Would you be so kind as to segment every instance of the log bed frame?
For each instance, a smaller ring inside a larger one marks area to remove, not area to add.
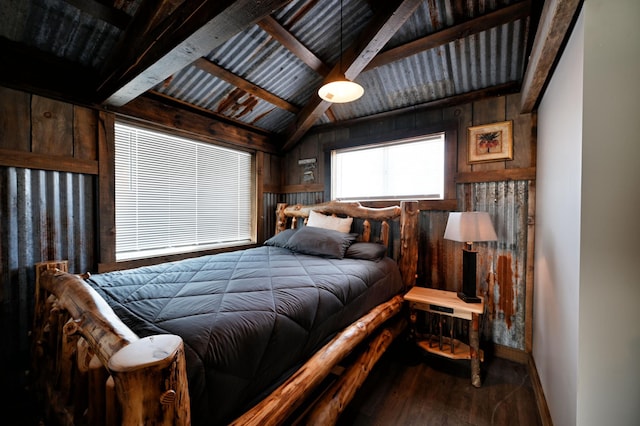
[[[140,338],[121,322],[109,306],[84,280],[88,275],[68,274],[66,261],[36,263],[36,293],[35,297],[32,360],[35,387],[46,416],[63,425],[83,424],[98,425],[190,425],[190,404],[182,339],[174,335],[159,335]],[[233,425],[274,425],[304,417],[304,424],[332,425],[366,378],[368,373],[391,343],[407,326],[403,315],[398,315],[403,305],[403,297],[399,295],[375,308],[338,334],[315,354],[297,371],[263,400],[234,421]],[[394,256],[398,262],[406,292],[415,282],[418,252],[418,207],[415,201],[402,201],[400,205],[384,208],[363,207],[358,203],[332,202],[309,206],[277,204],[276,233],[307,219],[310,210],[362,219],[361,241],[371,241],[371,220],[380,222],[380,238],[374,240],[386,244],[393,243]],[[389,221],[399,221],[400,237],[389,242]],[[348,359],[352,361],[338,377],[335,372]]]

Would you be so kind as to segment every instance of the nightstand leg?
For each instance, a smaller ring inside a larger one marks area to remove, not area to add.
[[[469,332],[470,350],[471,375],[472,383],[473,387],[480,387],[481,385],[480,373],[479,340],[479,315],[475,313],[472,313],[471,327]]]

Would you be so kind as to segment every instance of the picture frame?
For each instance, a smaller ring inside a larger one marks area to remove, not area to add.
[[[483,125],[468,127],[468,163],[470,164],[514,159],[513,158],[513,139],[512,120]]]

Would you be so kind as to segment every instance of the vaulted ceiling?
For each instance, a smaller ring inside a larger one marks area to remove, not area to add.
[[[143,96],[171,106],[193,110],[216,119],[265,134],[284,152],[294,146],[314,125],[339,122],[451,100],[510,93],[520,90],[538,21],[540,2],[531,0],[187,0],[10,0],[0,2],[0,83],[116,110]],[[321,84],[342,74],[364,86],[365,96],[348,104],[332,104],[318,98],[317,91]]]

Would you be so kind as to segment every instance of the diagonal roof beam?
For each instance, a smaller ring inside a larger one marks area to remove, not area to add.
[[[368,71],[374,68],[388,64],[436,47],[488,30],[497,26],[505,24],[530,16],[531,0],[524,0],[462,23],[446,28],[413,41],[396,47],[380,53],[368,64],[364,71]]]
[[[295,114],[299,112],[300,108],[279,97],[268,91],[261,88],[237,75],[214,63],[205,58],[199,58],[193,65],[200,69],[237,87],[278,107],[291,112]]]
[[[111,66],[98,88],[98,93],[101,99],[106,99],[107,104],[118,106],[125,104],[199,58],[206,55],[239,32],[285,5],[291,0],[264,0],[260,2],[253,0],[200,0],[183,2],[159,24],[141,34],[135,30],[135,23],[145,25],[135,17],[130,27],[134,29],[126,34],[122,53],[110,62]]]
[[[386,2],[382,9],[372,20],[352,46],[343,52],[341,61],[336,64],[323,82],[323,84],[343,75],[340,65],[342,63],[345,77],[351,80],[355,79],[395,33],[414,12],[423,0],[397,0],[392,2]],[[309,102],[302,110],[286,134],[286,139],[282,147],[282,151],[287,151],[295,145],[332,104],[314,95]]]
[[[322,76],[326,76],[331,71],[330,67],[326,64],[280,24],[277,20],[270,16],[268,16],[258,22],[259,26],[273,38],[290,51],[309,67]]]

